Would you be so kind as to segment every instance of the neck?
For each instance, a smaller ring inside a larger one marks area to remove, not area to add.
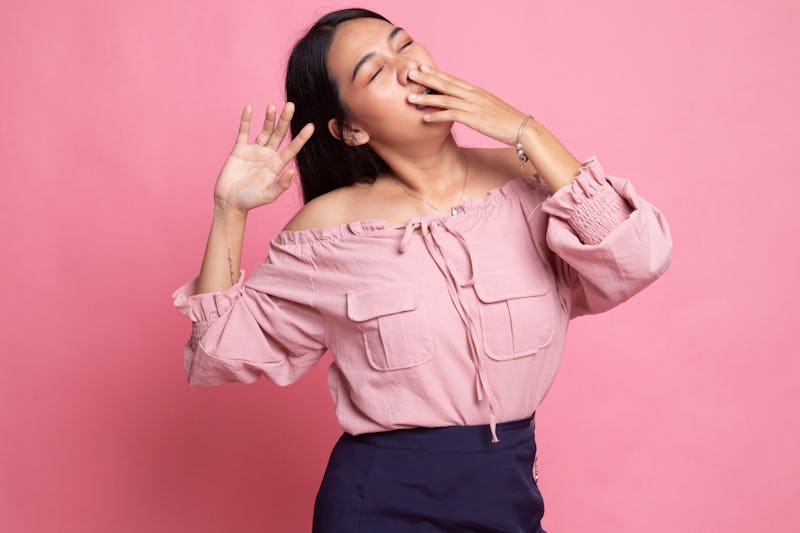
[[[453,201],[453,191],[462,189],[465,177],[465,157],[462,148],[457,145],[453,137],[450,133],[441,144],[434,144],[428,143],[424,146],[406,147],[405,151],[390,149],[376,150],[391,168],[390,177],[396,178],[410,192],[435,203],[437,199],[449,201]]]

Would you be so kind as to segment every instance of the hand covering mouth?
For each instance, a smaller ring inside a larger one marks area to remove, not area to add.
[[[427,87],[426,86],[423,90],[419,90],[424,86],[419,86],[416,92],[418,94],[429,94],[436,95],[440,94],[439,92],[434,89]],[[415,104],[415,106],[418,110],[422,110],[430,106],[426,106],[419,104]]]

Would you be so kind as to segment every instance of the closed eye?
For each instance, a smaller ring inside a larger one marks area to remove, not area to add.
[[[368,83],[375,79],[376,76],[377,78],[378,73],[379,73],[383,70],[383,66],[382,65],[370,79],[368,82]]]
[[[375,79],[379,73],[383,70],[383,66],[381,66],[369,80],[367,83],[368,83]],[[409,41],[402,45],[400,49],[400,51],[401,51],[409,46],[415,42],[413,40],[409,40]]]

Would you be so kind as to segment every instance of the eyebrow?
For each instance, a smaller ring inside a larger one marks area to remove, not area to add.
[[[366,62],[376,54],[374,52],[370,52],[363,57],[355,66],[353,70],[351,82],[354,81],[358,71],[365,62]],[[387,37],[387,41],[391,42],[391,41],[396,34],[405,29],[401,27],[394,27]]]

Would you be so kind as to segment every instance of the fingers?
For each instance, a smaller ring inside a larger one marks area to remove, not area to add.
[[[408,101],[421,106],[429,106],[466,111],[475,95],[473,86],[453,76],[423,65],[420,71],[413,71],[408,74],[414,81],[422,85],[435,89],[440,94],[408,94]],[[427,67],[427,73],[421,70]]]
[[[263,124],[262,130],[256,138],[254,142],[260,145],[265,145],[269,136],[273,133],[275,117],[275,104],[269,104],[265,117],[264,126]]]
[[[458,121],[466,124],[464,116],[461,112],[449,109],[431,113],[426,113],[423,117],[424,122],[437,122]]]
[[[421,68],[423,75],[428,75],[433,77],[434,79],[438,77],[449,83],[467,90],[475,89],[476,87],[464,80],[446,72],[424,65]]]
[[[279,154],[281,160],[284,165],[293,159],[308,140],[314,132],[314,127],[313,123],[307,123],[292,140]]]
[[[249,131],[249,125],[252,113],[252,106],[248,103],[243,110],[240,121],[240,124],[236,139],[236,144],[247,144]]]
[[[288,189],[291,185],[292,181],[292,177],[296,170],[293,168],[286,168],[278,176],[275,181],[279,184],[282,189]]]
[[[461,79],[437,69],[426,65],[422,65],[419,71],[412,71],[408,74],[414,81],[421,84],[435,89],[443,93],[456,95],[460,95],[467,91],[474,89],[476,87]]]
[[[294,112],[294,104],[291,102],[287,102],[284,107],[281,113],[277,124],[268,139],[265,145],[275,151],[277,151],[283,140],[289,128],[291,119]]]
[[[466,110],[469,106],[469,102],[465,99],[447,95],[421,94],[411,94],[406,98],[412,103],[423,106],[431,106],[450,109]]]
[[[263,128],[255,140],[255,144],[277,151],[288,131],[295,108],[293,102],[287,102],[282,111],[277,125],[275,125],[275,115],[276,109],[274,103],[268,106]],[[279,152],[280,161],[285,165],[294,158],[302,147],[314,133],[314,123],[307,123],[284,149]],[[247,104],[242,113],[239,131],[237,135],[237,143],[246,144],[252,115],[252,106]]]
[[[262,129],[256,137],[254,143],[260,146],[266,147],[276,151],[281,144],[289,128],[294,111],[294,104],[291,102],[287,102],[282,111],[276,126],[275,121],[276,107],[273,103],[268,106],[267,111]],[[247,142],[247,136],[252,110],[251,106],[248,104],[244,113],[237,142]]]

